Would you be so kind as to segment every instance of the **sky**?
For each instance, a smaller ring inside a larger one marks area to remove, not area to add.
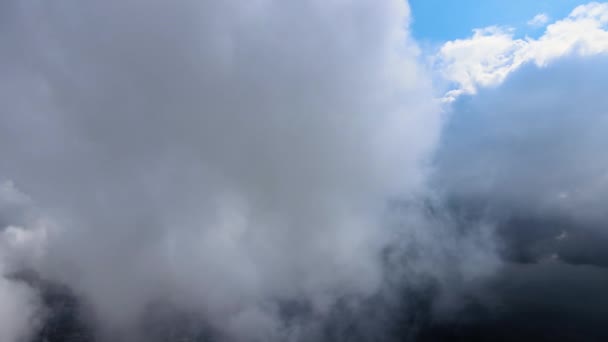
[[[32,1],[8,0],[0,2],[0,342],[332,342],[491,341],[608,341],[608,251],[608,159],[605,152],[608,141],[608,2],[571,1],[410,1],[399,0],[205,1]]]
[[[485,1],[467,0],[411,0],[410,4],[413,15],[412,34],[421,41],[429,41],[436,44],[470,35],[473,29],[497,25],[515,27],[519,36],[529,35],[534,36],[538,35],[542,28],[529,25],[529,21],[539,14],[545,14],[550,18],[561,18],[568,14],[573,8],[587,2],[583,0],[537,0],[533,1],[523,0],[489,0]]]

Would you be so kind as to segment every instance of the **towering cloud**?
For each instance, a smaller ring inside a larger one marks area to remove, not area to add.
[[[408,34],[409,7],[401,0],[301,1],[129,1],[4,1],[1,6],[0,81],[0,175],[30,197],[38,218],[45,217],[44,242],[33,244],[23,264],[46,281],[67,285],[89,311],[100,341],[150,341],[145,322],[155,308],[200,316],[217,339],[230,341],[321,340],[321,324],[339,304],[348,308],[383,291],[387,274],[385,255],[398,255],[405,238],[415,261],[399,272],[400,282],[459,273],[459,266],[466,267],[465,280],[487,269],[466,266],[469,254],[460,254],[458,266],[440,267],[462,243],[478,261],[483,248],[444,227],[437,230],[417,208],[406,223],[389,224],[385,218],[387,200],[418,197],[425,192],[425,169],[440,130],[439,110],[424,70],[418,66],[418,49]],[[28,225],[17,225],[14,234],[33,234]],[[19,288],[6,290],[20,292],[28,299],[31,291]],[[8,235],[12,221],[3,222],[4,232]],[[12,219],[3,210],[1,220]]]

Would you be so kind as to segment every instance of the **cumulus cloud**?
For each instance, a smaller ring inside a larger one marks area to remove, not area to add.
[[[421,208],[397,224],[386,224],[386,202],[391,199],[424,197],[428,162],[439,135],[442,118],[428,78],[418,62],[418,50],[408,33],[409,7],[399,0],[267,2],[133,1],[2,2],[0,83],[2,110],[0,117],[0,176],[11,180],[34,201],[48,224],[43,235],[44,257],[23,262],[44,279],[66,285],[89,307],[100,341],[149,341],[142,322],[153,307],[164,306],[201,316],[218,339],[231,341],[318,340],[322,337],[319,326],[339,302],[364,300],[380,293],[385,285],[387,250],[403,261],[405,237],[413,256],[399,274],[401,283],[429,277],[447,284],[476,277],[493,269],[491,253],[483,235],[467,237],[443,224],[432,225]],[[19,230],[15,236],[38,236],[37,230]],[[449,268],[442,266],[455,253],[459,262]]]
[[[514,29],[506,27],[491,27],[474,30],[473,36],[467,39],[459,39],[445,43],[438,52],[437,61],[437,67],[444,78],[455,85],[445,96],[445,101],[451,101],[462,94],[474,94],[479,87],[494,86],[500,84],[511,73],[527,63],[533,63],[539,66],[544,66],[553,60],[566,55],[589,56],[608,53],[608,3],[592,3],[576,7],[566,18],[557,21],[547,26],[544,34],[538,39],[528,38],[514,38]]]

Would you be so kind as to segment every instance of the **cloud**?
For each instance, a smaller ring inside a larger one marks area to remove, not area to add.
[[[23,259],[35,256],[31,253],[41,253],[41,247],[39,243],[43,240],[40,236],[42,229],[33,229],[29,230],[15,225],[28,223],[30,214],[30,199],[15,188],[13,184],[9,182],[0,183],[0,216],[2,220],[0,227],[0,303],[0,341],[19,342],[31,337],[35,327],[40,323],[42,313],[40,309],[40,299],[36,290],[27,284],[17,280],[15,272],[20,270],[19,265],[26,261]]]
[[[550,19],[548,15],[544,13],[540,13],[535,16],[530,20],[526,23],[530,26],[535,27],[541,27],[545,25],[549,22]]]
[[[608,259],[604,246],[608,243],[608,218],[602,204],[608,200],[608,163],[603,152],[608,143],[604,133],[608,128],[607,104],[603,95],[606,87],[608,4],[592,3],[575,8],[569,16],[548,26],[540,38],[514,39],[512,29],[495,27],[475,31],[473,38],[446,43],[440,51],[440,71],[455,86],[446,96],[447,121],[436,156],[434,186],[445,195],[457,217],[475,218],[495,225],[500,253],[505,264],[494,280],[477,289],[476,298],[461,315],[468,318],[431,324],[421,335],[432,339],[460,338],[487,339],[499,333],[508,340],[532,340],[554,335],[556,339],[577,340],[581,337],[603,339],[606,322],[599,313],[606,308],[606,303],[593,299],[601,297],[600,290],[593,285],[606,282]],[[564,293],[585,293],[586,299]]]
[[[471,38],[446,42],[441,48],[436,58],[436,66],[445,79],[454,84],[454,89],[449,90],[444,99],[450,101],[463,94],[474,94],[479,87],[495,86],[503,82],[508,75],[527,63],[532,63],[543,67],[553,60],[566,55],[589,56],[608,53],[608,3],[597,3],[593,2],[575,8],[567,17],[548,25],[543,35],[537,39],[527,37],[523,39],[514,38],[514,29],[501,27],[491,27],[475,30]]]
[[[600,206],[608,192],[608,163],[601,152],[608,142],[602,132],[608,128],[608,117],[605,110],[607,104],[603,97],[606,63],[603,58],[582,58],[568,57],[559,60],[545,67],[530,65],[521,68],[509,76],[504,83],[495,88],[479,90],[478,94],[464,97],[455,102],[450,115],[450,122],[446,128],[438,157],[445,180],[444,189],[461,195],[485,198],[495,205],[535,214],[560,215],[589,224],[604,222],[608,219]]]
[[[608,218],[604,206],[608,198],[608,161],[604,152],[608,142],[605,132],[608,128],[608,103],[604,94],[608,78],[608,64],[604,56],[585,56],[569,55],[554,59],[546,65],[526,64],[511,72],[503,82],[492,87],[480,87],[475,94],[461,95],[449,105],[448,119],[436,157],[434,185],[446,195],[453,209],[460,217],[477,218],[496,225],[498,243],[505,266],[498,274],[493,285],[485,284],[477,294],[478,302],[470,306],[468,320],[456,320],[430,329],[436,339],[442,338],[441,332],[457,330],[457,335],[482,339],[504,332],[507,340],[530,340],[539,337],[554,336],[561,340],[576,340],[582,337],[602,339],[605,334],[603,327],[607,322],[600,313],[606,309],[606,303],[596,299],[602,297],[599,285],[608,279],[606,245],[608,241]]]
[[[570,277],[580,265],[602,270],[608,262],[603,248],[608,217],[600,204],[608,201],[607,165],[602,155],[606,142],[605,61],[598,57],[607,51],[607,4],[592,3],[577,7],[568,17],[549,25],[541,38],[516,39],[511,28],[491,27],[475,30],[471,38],[447,42],[436,57],[438,72],[453,85],[443,114],[428,73],[420,64],[420,53],[407,28],[410,18],[408,5],[399,0],[303,1],[298,2],[240,1],[167,3],[133,0],[85,4],[77,0],[59,3],[7,1],[0,6],[0,113],[0,179],[11,179],[0,186],[0,297],[8,303],[0,312],[8,324],[0,339],[14,342],[39,332],[41,313],[54,308],[43,300],[56,284],[78,307],[98,341],[159,341],[177,329],[226,341],[390,340],[415,335],[417,320],[438,322],[494,291],[486,278],[502,270],[493,281],[528,279],[520,264],[544,270],[558,264],[557,271],[533,284]],[[519,295],[503,288],[488,297],[525,299],[534,289]],[[22,278],[25,271],[36,273],[35,281]]]
[[[266,2],[133,1],[4,2],[1,6],[0,81],[0,178],[9,179],[35,202],[40,217],[45,217],[44,258],[24,258],[23,265],[36,271],[43,280],[64,285],[88,307],[99,341],[150,341],[145,323],[159,305],[201,318],[217,338],[230,341],[321,340],[323,324],[342,303],[359,303],[384,293],[387,278],[398,277],[399,287],[429,279],[445,284],[445,296],[460,281],[479,277],[493,269],[496,261],[482,233],[461,234],[450,228],[450,219],[431,221],[423,205],[412,205],[408,217],[387,225],[386,203],[395,198],[411,200],[426,196],[427,165],[440,133],[441,113],[427,74],[419,64],[419,50],[408,33],[409,7],[401,0]],[[389,254],[396,260],[409,260],[406,266],[389,269],[383,257]],[[27,225],[13,232],[19,236],[37,236],[35,226]]]
[[[508,312],[521,318],[529,298],[537,298],[541,313],[575,304],[534,292],[555,279],[605,279],[608,216],[601,204],[608,200],[608,165],[602,157],[608,128],[603,91],[606,87],[607,4],[592,3],[575,8],[568,17],[548,25],[542,37],[517,39],[513,29],[495,26],[475,30],[472,37],[445,43],[436,57],[438,72],[453,85],[443,114],[408,28],[409,7],[398,0],[278,3],[261,0],[243,4],[233,0],[215,4],[192,1],[168,4],[160,2],[30,3],[8,2],[2,5],[1,55],[0,177],[13,180],[0,186],[0,272],[0,296],[8,301],[0,315],[12,319],[0,339],[12,342],[37,332],[46,287],[14,277],[15,271],[33,270],[46,282],[65,285],[66,296],[78,300],[99,341],[155,341],[174,328],[207,333],[222,341],[388,340],[395,337],[390,327],[403,318],[406,334],[413,337],[412,316],[435,322],[461,318],[453,311],[478,300],[493,316],[500,313],[492,305],[506,298]],[[488,286],[487,276],[501,270]],[[595,306],[581,315],[594,316]]]
[[[0,279],[0,300],[2,300],[2,305],[0,308],[0,340],[10,342],[17,342],[30,337],[35,318],[38,298],[36,292],[32,289],[20,283],[13,281],[3,276]],[[4,269],[0,269],[0,272],[4,272]]]

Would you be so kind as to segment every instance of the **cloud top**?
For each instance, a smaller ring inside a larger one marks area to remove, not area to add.
[[[451,101],[462,94],[474,94],[479,87],[494,86],[501,83],[511,73],[527,63],[533,63],[539,66],[544,66],[553,60],[566,55],[589,56],[608,53],[608,3],[594,3],[578,6],[565,18],[557,21],[547,26],[543,35],[537,39],[529,38],[515,38],[513,28],[491,27],[474,30],[473,36],[467,39],[459,39],[445,43],[441,48],[437,57],[437,66],[444,78],[455,85],[445,96],[445,100]]]

